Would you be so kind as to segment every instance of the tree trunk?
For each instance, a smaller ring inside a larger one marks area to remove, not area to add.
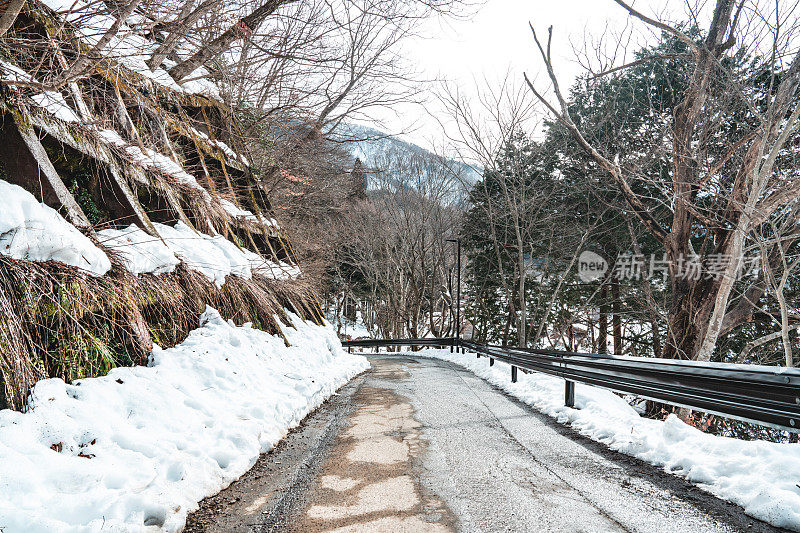
[[[657,321],[655,317],[651,318],[652,339],[652,343],[653,353],[655,358],[662,358],[662,351],[661,347],[659,326]]]
[[[526,328],[527,323],[526,308],[527,306],[525,290],[525,277],[524,256],[521,249],[518,254],[519,286],[519,305],[520,311],[518,331],[518,346],[523,348],[527,347]]]
[[[603,283],[601,286],[599,296],[600,300],[599,313],[599,318],[598,349],[598,353],[603,354],[608,354],[608,349],[607,337],[608,329],[608,314],[609,312],[607,298],[608,300],[608,289],[607,284]]]
[[[505,325],[502,340],[502,346],[508,346],[509,335],[510,331],[510,326],[513,321],[516,314],[514,303],[516,298],[516,295],[513,291],[510,299],[509,299],[507,319]]]
[[[614,341],[614,355],[622,355],[622,336],[620,298],[620,292],[618,280],[611,280],[612,306],[612,318]]]
[[[17,17],[24,6],[25,0],[11,0],[0,18],[0,36],[4,35],[13,25]]]

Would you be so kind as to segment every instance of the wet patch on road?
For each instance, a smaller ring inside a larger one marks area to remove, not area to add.
[[[411,377],[403,367],[405,361],[374,359],[368,387],[364,385],[352,398],[355,408],[348,417],[349,427],[342,432],[321,468],[319,478],[304,509],[295,514],[289,528],[293,531],[316,532],[414,531],[435,533],[454,531],[454,518],[443,502],[420,485],[421,457],[425,450],[425,442],[420,435],[421,424],[414,418],[414,410],[408,399],[380,385],[380,380],[402,380]]]

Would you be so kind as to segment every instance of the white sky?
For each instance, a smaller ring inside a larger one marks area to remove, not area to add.
[[[516,83],[522,83],[523,71],[538,79],[543,88],[547,87],[528,24],[532,23],[542,39],[550,25],[554,26],[553,56],[562,89],[566,90],[580,71],[571,44],[582,47],[585,33],[600,37],[606,27],[616,30],[622,30],[626,25],[644,29],[642,23],[629,19],[626,12],[611,0],[486,0],[484,4],[475,6],[475,15],[466,20],[453,20],[429,19],[419,30],[420,37],[415,37],[406,42],[403,54],[426,79],[444,78],[457,85],[461,90],[470,91],[485,80],[490,82],[502,80],[508,72]],[[380,127],[390,133],[404,132],[404,138],[428,148],[439,148],[444,141],[437,122],[428,113],[437,113],[434,103],[427,106],[429,112],[419,106],[401,106],[392,113],[380,113]],[[638,0],[634,5],[648,14],[654,14],[666,5],[680,9],[684,0]]]

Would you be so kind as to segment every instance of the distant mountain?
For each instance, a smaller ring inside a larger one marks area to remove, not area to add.
[[[342,124],[337,129],[337,136],[349,149],[354,159],[359,158],[365,168],[374,172],[383,170],[381,167],[394,157],[408,155],[426,158],[434,158],[440,160],[456,175],[461,183],[470,186],[480,179],[480,169],[476,169],[464,162],[443,157],[412,143],[370,127],[352,124]]]

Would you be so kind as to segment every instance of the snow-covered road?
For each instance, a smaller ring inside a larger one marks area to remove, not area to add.
[[[373,369],[344,388],[328,408],[320,410],[273,452],[263,457],[250,474],[201,506],[197,520],[189,519],[190,531],[518,531],[692,531],[778,531],[743,514],[742,510],[648,464],[610,450],[557,423],[497,389],[460,366],[426,357],[371,357]]]

